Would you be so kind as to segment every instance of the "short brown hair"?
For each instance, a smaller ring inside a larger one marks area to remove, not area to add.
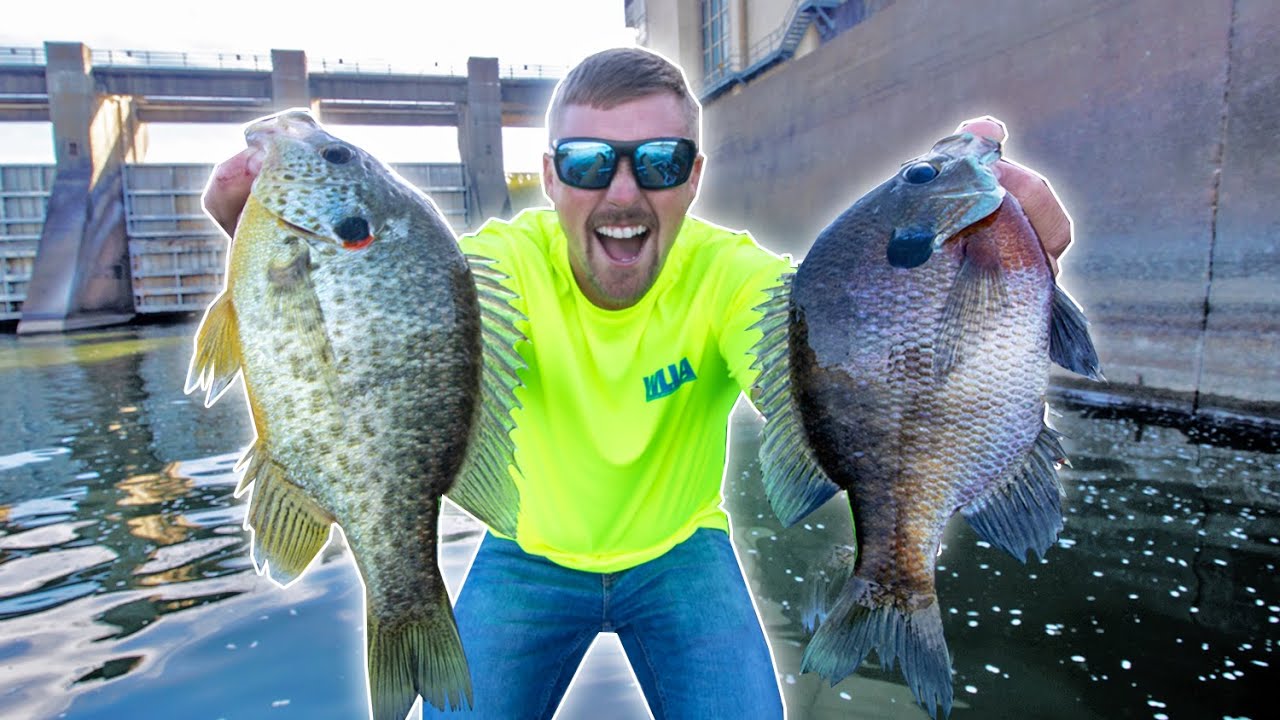
[[[587,57],[577,65],[557,84],[546,117],[550,139],[555,140],[556,127],[566,105],[581,105],[603,109],[609,109],[623,103],[665,92],[673,93],[684,105],[692,137],[697,142],[700,129],[700,106],[692,94],[681,69],[661,55],[643,48],[629,47],[605,50]]]

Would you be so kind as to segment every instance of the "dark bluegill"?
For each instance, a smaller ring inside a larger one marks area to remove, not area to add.
[[[836,682],[853,673],[873,648],[886,669],[898,662],[916,700],[932,714],[949,714],[953,697],[950,665],[935,587],[935,564],[944,527],[960,512],[983,538],[1024,561],[1027,550],[1043,555],[1062,529],[1061,490],[1055,467],[1065,460],[1056,433],[1045,424],[1045,398],[1050,360],[1083,375],[1100,379],[1097,358],[1081,310],[1056,284],[1039,241],[1016,201],[999,186],[993,169],[1001,148],[993,141],[965,134],[946,138],[855,203],[822,232],[800,266],[765,305],[757,356],[761,373],[753,396],[767,420],[761,455],[766,490],[778,518],[791,525],[843,489],[847,491],[854,522],[857,553],[846,553],[835,583],[838,592],[806,650],[801,667]]]

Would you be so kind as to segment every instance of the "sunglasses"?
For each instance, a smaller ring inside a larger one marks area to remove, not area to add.
[[[630,158],[632,171],[638,186],[647,190],[657,190],[673,188],[687,181],[691,173],[697,153],[696,143],[686,138],[656,138],[626,142],[589,138],[564,138],[554,144],[554,163],[558,177],[564,184],[581,189],[594,190],[607,188],[614,177],[620,157]]]

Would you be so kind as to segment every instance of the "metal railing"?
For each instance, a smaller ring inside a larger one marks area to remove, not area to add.
[[[234,52],[180,52],[141,50],[96,50],[91,50],[91,61],[94,66],[127,67],[215,69],[225,69],[269,71],[273,68],[270,55]]]
[[[239,52],[183,52],[119,49],[92,49],[91,62],[94,67],[118,67],[176,69],[209,69],[271,71],[273,66],[270,54]],[[308,61],[308,71],[324,73],[395,74],[466,77],[466,61],[431,61],[414,64],[396,63],[378,59],[320,58]],[[560,79],[568,71],[568,66],[530,63],[509,63],[499,66],[499,76],[504,78]],[[48,61],[44,49],[36,47],[0,47],[0,65],[26,65],[43,66]]]
[[[321,58],[317,60],[308,59],[308,68],[311,72],[334,73],[410,75],[466,76],[465,61],[460,73],[456,64],[448,62],[434,62],[411,65],[393,63],[389,61],[376,59]]]
[[[459,62],[436,61],[411,65],[374,59],[322,58],[308,61],[309,69],[314,72],[333,73],[390,74],[465,77],[467,73],[466,60]],[[528,63],[510,63],[499,66],[499,77],[508,79],[527,78],[560,79],[568,70],[568,66]]]
[[[500,77],[508,78],[557,79],[563,78],[568,72],[570,68],[566,65],[551,65],[526,63],[524,64],[509,64],[500,66]]]
[[[0,47],[0,65],[36,65],[41,66],[47,63],[44,48],[28,47]]]

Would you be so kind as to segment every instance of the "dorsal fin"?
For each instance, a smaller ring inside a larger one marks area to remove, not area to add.
[[[753,367],[759,370],[751,399],[766,421],[759,453],[764,487],[775,514],[785,526],[790,526],[823,504],[839,490],[821,468],[809,447],[792,391],[790,353],[788,342],[790,294],[793,272],[780,277],[780,284],[769,291],[770,299],[754,308],[764,316],[751,328],[761,330],[763,335],[754,348],[755,359]]]
[[[482,316],[482,366],[479,405],[465,461],[448,497],[468,512],[500,533],[509,537],[515,537],[520,498],[510,469],[515,466],[514,445],[509,433],[515,426],[510,412],[520,405],[513,391],[521,384],[517,372],[526,365],[514,346],[527,338],[514,325],[525,318],[510,302],[517,296],[501,282],[508,277],[492,267],[493,260],[473,255],[466,255],[475,282]]]
[[[1101,372],[1099,359],[1088,329],[1088,322],[1078,304],[1059,286],[1055,285],[1051,314],[1050,341],[1050,357],[1057,364],[1080,375],[1096,380],[1104,380]]]

